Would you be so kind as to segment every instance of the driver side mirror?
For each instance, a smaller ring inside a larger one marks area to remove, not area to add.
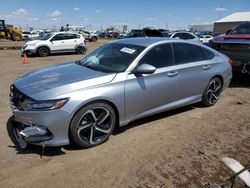
[[[156,71],[156,67],[153,66],[148,64],[141,64],[143,65],[139,65],[138,68],[137,66],[133,72],[135,74],[152,74]]]

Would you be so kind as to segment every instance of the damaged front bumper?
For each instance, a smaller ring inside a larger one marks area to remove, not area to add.
[[[45,142],[50,140],[54,137],[53,136],[47,128],[41,126],[33,125],[25,125],[19,122],[14,122],[16,121],[12,122],[12,126],[13,126],[11,135],[12,134],[13,135],[16,142],[13,143],[17,143],[20,148],[22,149],[26,149],[27,145],[27,144],[44,145],[45,145]]]
[[[30,126],[32,127],[27,127],[20,131],[19,133],[23,138],[26,142],[34,143],[35,142],[41,142],[49,140],[53,138],[52,134],[50,133],[49,132],[46,128],[39,126]]]

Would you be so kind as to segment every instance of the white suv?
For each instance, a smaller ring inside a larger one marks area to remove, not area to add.
[[[82,54],[86,52],[86,48],[85,41],[84,37],[80,34],[75,33],[71,32],[56,32],[52,33],[48,33],[40,38],[36,40],[26,42],[24,46],[23,45],[22,54],[34,55],[33,54],[43,57],[50,55],[48,54],[57,53],[74,52]]]

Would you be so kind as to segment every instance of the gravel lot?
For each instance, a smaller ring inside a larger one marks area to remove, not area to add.
[[[23,64],[20,55],[20,50],[0,50],[0,163],[0,187],[103,187],[200,187],[206,183],[225,179],[232,172],[220,161],[222,156],[232,157],[244,164],[250,163],[250,78],[246,76],[235,76],[230,87],[222,95],[219,101],[215,106],[208,108],[203,108],[197,104],[170,111],[136,121],[125,127],[119,129],[110,137],[109,141],[97,147],[89,149],[81,149],[71,146],[52,148],[46,148],[45,154],[41,156],[41,147],[33,146],[25,152],[20,152],[16,150],[6,131],[6,123],[11,116],[11,112],[8,101],[9,87],[14,80],[28,71],[68,61],[81,59],[83,55],[68,54],[51,56],[44,58],[37,57],[29,58],[29,64]],[[107,41],[99,41],[95,43],[88,43],[89,53]]]

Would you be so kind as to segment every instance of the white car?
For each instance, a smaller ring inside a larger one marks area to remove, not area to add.
[[[208,42],[210,41],[208,40],[210,40],[214,37],[210,35],[203,35],[200,37],[200,41],[205,43]]]
[[[98,36],[97,33],[93,32],[89,31],[91,32],[87,31],[83,31],[85,30],[81,31],[81,32],[85,39],[91,42],[96,42],[98,40]]]
[[[194,42],[198,42],[199,44],[200,40],[199,37],[194,34],[190,32],[174,32],[170,33],[166,32],[163,32],[162,34],[164,37],[171,38],[181,39],[190,41]]]
[[[54,33],[48,33],[43,36],[37,40],[34,40],[26,42],[22,50],[22,54],[34,55],[38,55],[42,57],[48,56],[50,54],[55,53],[59,53],[72,52],[81,53],[81,54],[86,52],[86,48],[85,41],[84,37],[80,34],[79,34],[72,32],[56,32]]]
[[[31,32],[27,31],[23,31],[22,33],[22,37],[24,40],[31,35]]]

